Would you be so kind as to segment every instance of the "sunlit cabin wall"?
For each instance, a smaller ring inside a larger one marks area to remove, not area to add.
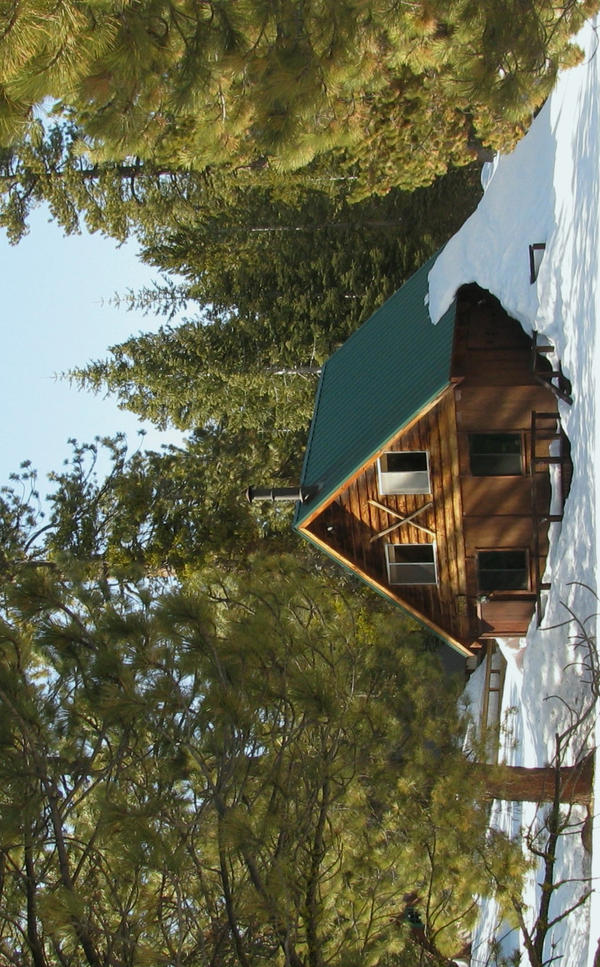
[[[382,495],[379,490],[376,460],[353,480],[310,526],[311,533],[357,567],[360,572],[387,589],[390,596],[418,611],[460,641],[472,640],[478,626],[474,601],[469,614],[466,595],[466,576],[458,470],[458,454],[453,391],[450,387],[441,401],[406,432],[400,434],[386,446],[386,451],[426,451],[429,455],[431,493],[427,494],[404,494]],[[426,544],[435,542],[437,581],[436,585],[391,587],[388,580],[385,556],[385,544]],[[398,522],[398,516],[407,517],[428,504],[432,505],[417,515],[413,521],[384,534],[385,530]]]
[[[535,606],[536,573],[542,573],[547,550],[547,526],[539,529],[536,543],[530,471],[532,411],[557,412],[556,400],[549,389],[539,384],[533,375],[532,342],[516,321],[507,316],[498,302],[475,287],[469,287],[462,292],[458,303],[452,376],[462,379],[456,390],[456,413],[468,597],[475,602],[481,619],[480,636],[525,634]],[[523,551],[527,570],[526,587],[508,590],[489,590],[482,586],[481,567],[482,553],[509,549]],[[521,441],[518,465],[498,475],[477,473],[477,441],[497,435]],[[549,479],[546,471],[543,486],[537,486],[537,516],[549,507]]]

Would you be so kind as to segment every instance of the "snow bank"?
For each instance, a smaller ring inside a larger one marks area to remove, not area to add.
[[[528,332],[539,331],[550,339],[573,387],[574,405],[560,404],[562,422],[571,442],[574,475],[562,525],[553,525],[547,575],[551,588],[541,629],[532,625],[525,640],[501,643],[508,663],[502,712],[507,725],[500,753],[505,762],[538,766],[552,760],[555,734],[567,725],[569,709],[590,698],[580,652],[574,647],[572,614],[585,621],[588,632],[596,636],[599,534],[596,524],[600,501],[597,471],[600,461],[600,430],[596,416],[600,367],[600,348],[596,335],[600,313],[600,62],[598,24],[589,22],[577,38],[586,55],[579,66],[561,75],[554,91],[523,140],[509,156],[500,157],[484,171],[485,194],[477,210],[446,246],[430,272],[429,309],[434,324],[442,316],[460,286],[473,281],[493,293]],[[551,941],[563,967],[592,967],[600,927],[600,898],[596,890],[588,903],[555,928]],[[570,905],[581,892],[584,878],[600,876],[600,825],[594,822],[593,862],[576,836],[561,845],[557,876],[570,881],[561,887],[552,915]],[[504,936],[492,903],[484,905],[473,949],[473,965],[490,964],[490,940],[501,940],[505,955],[515,947],[515,934]],[[512,832],[540,820],[533,807],[496,804],[493,825]],[[546,243],[536,283],[530,283],[529,244]],[[531,911],[540,890],[533,873],[525,889],[525,902]],[[600,744],[600,730],[596,724],[596,734],[586,739],[589,746]],[[600,791],[597,777],[596,802]]]

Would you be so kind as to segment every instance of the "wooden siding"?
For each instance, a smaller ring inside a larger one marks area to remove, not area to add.
[[[518,517],[498,514],[494,516],[484,517],[476,516],[464,518],[464,537],[467,554],[473,554],[479,549],[488,548],[493,549],[526,548],[530,546],[532,531],[531,515]]]
[[[379,492],[376,460],[350,483],[308,528],[310,533],[344,559],[355,563],[364,574],[379,585],[389,588],[393,596],[428,618],[461,642],[472,641],[478,629],[475,602],[467,606],[467,574],[463,536],[462,511],[459,481],[459,458],[454,397],[451,391],[416,424],[397,436],[387,448],[391,451],[428,451],[431,494],[381,496]],[[438,585],[389,587],[384,544],[420,544],[432,542],[432,537],[414,524],[434,532]],[[406,518],[428,503],[432,505],[409,522],[378,538],[378,534],[400,521],[381,508],[385,505],[396,514]]]
[[[542,527],[537,544],[533,516],[541,517],[549,511],[550,487],[548,474],[537,475],[534,509],[531,479],[531,415],[533,410],[557,412],[556,401],[547,388],[540,385],[533,373],[532,343],[517,322],[506,315],[497,301],[489,297],[480,298],[478,290],[467,288],[458,304],[453,375],[460,375],[462,381],[456,393],[456,404],[468,598],[476,603],[480,621],[480,637],[524,634],[534,610],[536,574],[543,571],[548,548],[547,526]],[[517,433],[521,439],[521,473],[508,476],[475,476],[470,472],[470,433]],[[529,572],[527,590],[520,592],[496,592],[481,594],[478,584],[478,554],[480,550],[521,549],[525,551]]]
[[[471,477],[467,470],[462,477],[462,489],[463,511],[465,517],[487,517],[497,514],[500,508],[506,515],[531,515],[531,488],[528,476],[516,477]]]
[[[532,379],[528,382],[500,389],[498,385],[484,386],[474,382],[472,377],[463,381],[457,391],[457,423],[459,430],[465,432],[490,430],[530,430],[532,410],[556,410],[555,400],[550,391]],[[488,359],[487,369],[492,368]]]

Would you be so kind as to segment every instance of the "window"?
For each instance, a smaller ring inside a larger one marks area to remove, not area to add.
[[[386,559],[388,578],[390,585],[429,585],[437,583],[434,544],[386,544]]]
[[[520,475],[522,471],[522,439],[520,433],[486,433],[484,434],[472,434],[469,438],[470,462],[471,474],[475,476],[493,476]]]
[[[381,456],[378,461],[378,479],[379,493],[383,495],[394,494],[426,494],[430,492],[429,470],[428,455],[426,451],[418,451],[396,452],[388,451]]]
[[[509,550],[501,550],[479,551],[478,556],[478,576],[479,590],[485,592],[515,590],[527,590],[529,586],[527,552],[523,550],[507,549]]]

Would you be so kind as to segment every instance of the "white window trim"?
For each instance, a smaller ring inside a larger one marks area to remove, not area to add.
[[[403,546],[419,547],[423,548],[426,547],[431,548],[432,562],[422,562],[424,566],[433,565],[433,570],[432,575],[435,580],[419,582],[410,581],[404,582],[392,579],[392,568],[396,569],[409,568],[414,566],[414,564],[404,564],[395,562],[390,560],[391,553],[390,549],[403,545],[387,543],[385,547],[386,567],[389,585],[394,587],[411,586],[436,586],[438,582],[436,544],[433,542],[429,544],[412,544]]]
[[[431,494],[431,488],[429,452],[425,450],[417,450],[415,451],[387,451],[378,458],[377,463],[378,489],[380,495],[407,494]],[[426,459],[426,470],[401,472],[397,471],[387,471],[382,464],[386,460],[388,453],[400,453],[405,452],[424,454]]]

